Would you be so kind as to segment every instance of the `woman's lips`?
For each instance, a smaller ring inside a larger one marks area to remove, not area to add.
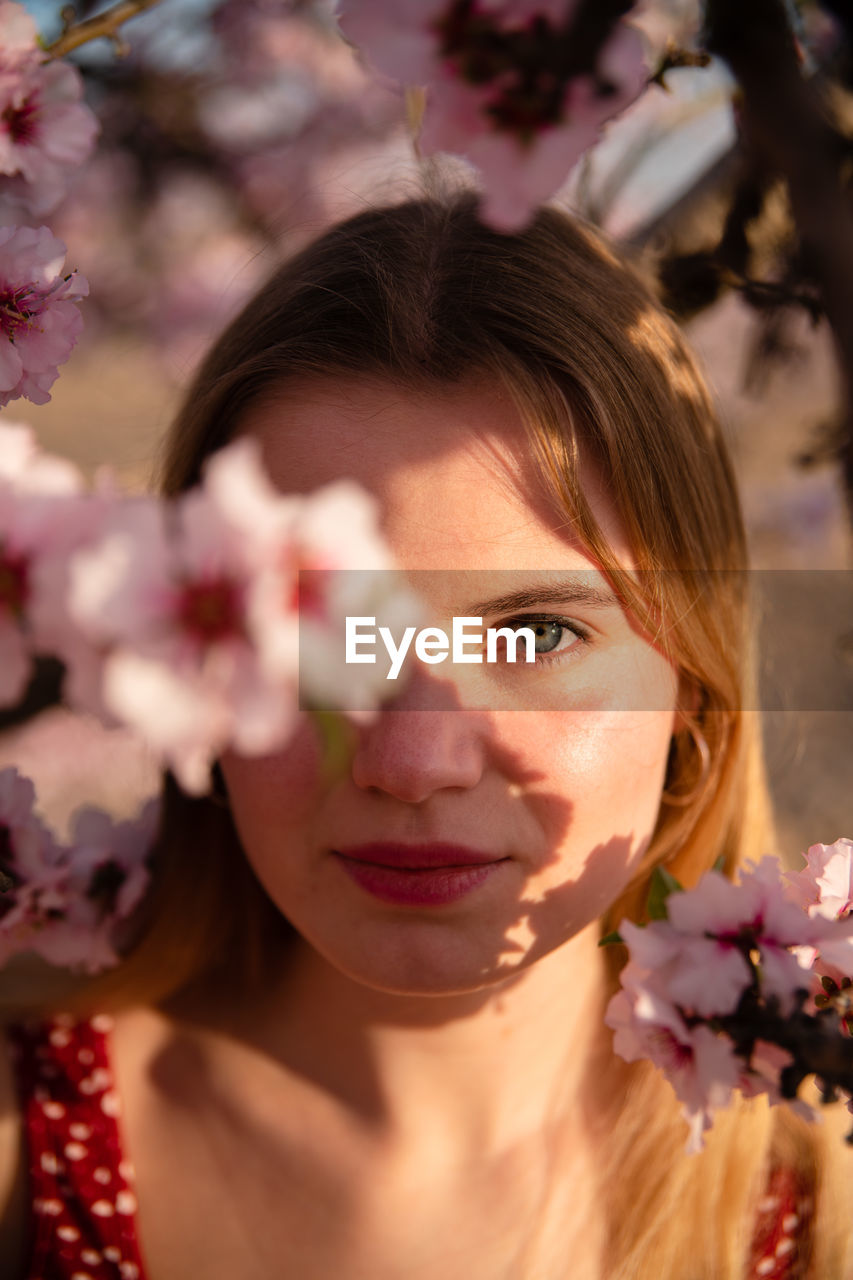
[[[443,843],[424,845],[405,845],[382,842],[362,845],[333,851],[333,855],[350,877],[364,889],[380,899],[400,905],[437,906],[457,900],[487,880],[508,858],[462,846]]]

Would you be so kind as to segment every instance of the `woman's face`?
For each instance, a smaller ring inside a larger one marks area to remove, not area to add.
[[[387,383],[331,380],[302,385],[249,412],[243,429],[261,440],[271,477],[284,492],[307,493],[342,476],[353,477],[380,500],[386,537],[400,567],[433,571],[413,579],[428,604],[428,623],[450,632],[452,616],[483,616],[483,626],[539,624],[541,654],[534,664],[455,667],[422,664],[372,724],[353,728],[350,766],[332,779],[324,769],[319,734],[308,718],[285,751],[263,758],[225,757],[223,766],[235,821],[249,861],[272,900],[314,948],[346,975],[381,989],[436,994],[473,990],[507,977],[558,947],[598,918],[629,882],[654,830],[676,711],[678,673],[626,615],[529,463],[522,426],[510,396],[494,383],[473,382],[421,397]],[[588,502],[625,569],[633,567],[623,528],[591,465],[581,475]],[[499,600],[522,590],[531,594],[529,605]]]

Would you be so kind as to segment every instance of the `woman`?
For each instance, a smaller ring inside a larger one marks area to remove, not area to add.
[[[7,1120],[0,1170],[9,1276],[267,1277],[478,1280],[751,1280],[755,1276],[848,1277],[845,1224],[832,1198],[850,1184],[845,1152],[784,1109],[745,1103],[719,1117],[702,1156],[684,1155],[685,1128],[669,1086],[647,1065],[615,1059],[602,1015],[624,956],[596,944],[625,914],[640,918],[652,869],[662,863],[688,884],[722,856],[727,872],[768,848],[769,830],[754,706],[743,536],[731,470],[702,380],[676,332],[643,285],[592,232],[547,209],[524,234],[505,238],[481,227],[471,195],[369,211],[332,230],[279,271],[220,339],[201,368],[168,443],[163,490],[172,495],[197,482],[204,458],[240,432],[259,438],[271,476],[284,492],[306,492],[346,474],[379,497],[386,535],[400,565],[419,574],[433,622],[475,614],[487,625],[533,626],[537,664],[454,670],[422,666],[372,725],[351,728],[347,769],[329,773],[311,719],[284,752],[262,759],[223,758],[216,795],[193,801],[168,784],[156,884],[143,937],[119,969],[79,993],[76,1008],[96,1018],[8,1034],[18,1053],[4,1083],[6,1113],[24,1110],[26,1142],[15,1172],[16,1122]],[[30,1239],[23,1226],[33,1189],[39,1193]]]

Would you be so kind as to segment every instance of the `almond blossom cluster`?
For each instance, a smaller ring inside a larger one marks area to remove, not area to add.
[[[70,841],[61,843],[36,814],[34,785],[13,768],[0,769],[0,967],[17,953],[34,952],[50,963],[92,973],[118,963],[122,932],[142,899],[149,882],[148,856],[156,833],[159,808],[157,800],[148,801],[136,819],[117,822],[97,809],[82,809],[74,816]]]
[[[65,245],[46,228],[0,226],[0,407],[22,396],[39,405],[50,400],[49,389],[58,376],[58,366],[66,361],[78,338],[83,322],[75,303],[88,294],[88,282],[75,272],[64,273]]]
[[[0,0],[0,198],[40,218],[53,210],[64,196],[70,175],[90,156],[99,128],[96,117],[82,101],[83,81],[77,69],[63,62],[46,60],[38,42],[37,26],[22,5],[7,0]]]
[[[409,85],[427,86],[427,101],[418,147],[425,155],[444,150],[463,154],[480,169],[486,187],[481,216],[498,230],[513,231],[525,225],[535,208],[561,186],[572,166],[597,137],[604,122],[623,111],[642,91],[648,82],[646,46],[640,32],[625,20],[616,22],[599,48],[587,49],[590,34],[579,31],[580,0],[414,0],[390,6],[386,0],[347,0],[340,16],[341,28],[379,70]]]
[[[853,840],[841,839],[831,845],[815,844],[808,849],[806,869],[788,875],[788,881],[794,895],[810,916],[834,920],[848,919],[853,911]],[[813,995],[817,1008],[834,1008],[840,1017],[842,1026],[848,1035],[853,1035],[853,964],[847,966],[845,971],[827,955],[816,954],[813,959],[812,967],[820,989]]]
[[[66,666],[64,697],[73,706],[137,731],[188,792],[201,793],[209,787],[211,763],[228,747],[247,755],[266,754],[288,743],[301,703],[369,713],[388,687],[381,667],[345,667],[343,637],[347,613],[369,611],[394,625],[418,615],[413,595],[395,583],[373,500],[353,484],[341,481],[308,497],[281,495],[263,472],[257,441],[241,438],[208,460],[202,485],[172,502],[118,495],[104,486],[87,493],[72,465],[40,453],[26,427],[0,426],[0,706],[19,701],[37,654],[57,655]]]
[[[810,847],[805,870],[784,876],[773,857],[746,866],[736,884],[716,870],[705,873],[694,889],[685,890],[671,877],[658,875],[650,907],[653,918],[645,927],[623,920],[617,934],[605,940],[626,943],[630,957],[621,975],[621,989],[610,1002],[605,1020],[614,1031],[614,1051],[628,1061],[647,1057],[664,1072],[682,1103],[689,1129],[688,1150],[699,1151],[715,1110],[728,1104],[735,1088],[748,1097],[765,1094],[772,1104],[786,1100],[809,1116],[812,1110],[796,1098],[797,1087],[808,1074],[816,1074],[828,1101],[841,1089],[853,1098],[853,1044],[843,1027],[850,1010],[846,997],[853,972],[853,919],[849,919],[853,878],[853,841],[840,839],[834,845]]]
[[[75,638],[64,604],[69,558],[97,529],[97,503],[83,500],[83,479],[74,464],[39,450],[28,427],[4,422],[0,427],[0,706],[14,705],[22,695],[30,678],[33,655],[52,652],[68,663],[84,664],[85,656]]]

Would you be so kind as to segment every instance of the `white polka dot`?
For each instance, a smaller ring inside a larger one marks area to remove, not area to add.
[[[78,1052],[77,1057],[80,1064],[89,1065],[94,1061],[95,1056],[93,1050],[87,1047],[83,1047]]]
[[[65,1156],[70,1160],[75,1161],[80,1160],[86,1157],[88,1153],[87,1149],[83,1144],[75,1142],[65,1144],[64,1151]]]
[[[43,1214],[50,1216],[56,1216],[62,1213],[63,1208],[63,1204],[60,1200],[51,1198],[47,1199],[37,1198],[33,1202],[33,1208],[36,1213]]]
[[[69,1135],[76,1140],[84,1142],[90,1138],[92,1133],[92,1126],[80,1123],[72,1123],[69,1127]]]
[[[115,1091],[109,1091],[104,1094],[100,1103],[101,1109],[107,1116],[114,1117],[118,1116],[121,1112],[120,1101]]]
[[[108,1015],[100,1014],[91,1018],[91,1025],[93,1029],[101,1033],[109,1032],[113,1027],[114,1023],[112,1018]]]
[[[66,1030],[59,1028],[50,1032],[48,1039],[51,1044],[60,1048],[65,1047],[70,1043],[71,1037],[70,1033]]]
[[[113,1246],[108,1246],[103,1251],[103,1257],[109,1261],[118,1262],[121,1258],[121,1253],[119,1249]]]
[[[89,1272],[78,1272],[80,1271],[72,1273],[71,1280],[93,1280],[93,1279]]]
[[[97,1068],[88,1076],[81,1080],[79,1085],[80,1091],[88,1095],[109,1088],[112,1083],[112,1077],[110,1072],[104,1068]]]
[[[64,1168],[63,1162],[52,1152],[48,1151],[42,1153],[40,1157],[40,1164],[42,1169],[49,1174],[56,1175],[62,1172]]]
[[[796,1244],[792,1238],[788,1237],[781,1240],[778,1244],[775,1251],[777,1257],[781,1257],[794,1251]]]
[[[79,1239],[80,1233],[78,1229],[71,1225],[62,1225],[57,1228],[57,1236],[64,1241],[73,1242]]]
[[[114,1206],[110,1201],[101,1199],[94,1202],[91,1207],[92,1213],[99,1217],[112,1217],[115,1211]]]
[[[775,1259],[771,1257],[767,1257],[758,1262],[756,1266],[756,1276],[770,1276],[776,1267]]]
[[[119,1269],[122,1280],[136,1280],[139,1276],[139,1269],[133,1262],[122,1262]]]
[[[93,1175],[94,1180],[103,1185],[108,1184],[111,1180],[112,1176],[110,1171],[105,1167],[100,1167],[94,1170]]]
[[[790,1213],[783,1218],[781,1223],[782,1229],[785,1233],[790,1233],[794,1231],[799,1224],[800,1220],[798,1214]]]
[[[779,1208],[780,1204],[780,1200],[778,1196],[766,1196],[758,1203],[758,1208],[759,1212],[764,1213],[772,1212]]]
[[[64,1105],[55,1101],[49,1100],[42,1103],[42,1109],[44,1114],[51,1119],[60,1119],[64,1117],[66,1113]]]
[[[89,1265],[96,1265],[102,1261],[102,1256],[98,1251],[86,1248],[88,1249],[82,1249],[80,1256],[82,1261]]]
[[[130,1191],[122,1190],[116,1196],[115,1206],[117,1211],[122,1214],[129,1215],[135,1213],[137,1208],[137,1202],[135,1197]]]
[[[118,1169],[119,1175],[127,1181],[133,1181],[135,1178],[135,1171],[132,1163],[128,1160],[122,1160],[119,1164]]]

